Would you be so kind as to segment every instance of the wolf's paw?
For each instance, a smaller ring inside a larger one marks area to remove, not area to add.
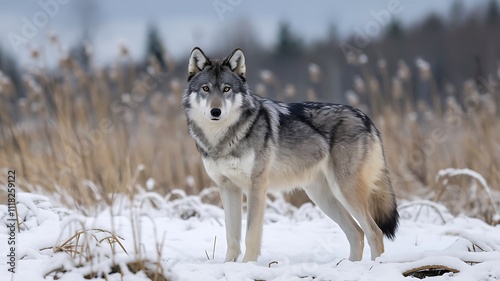
[[[243,259],[243,262],[256,261],[259,255],[259,252],[257,251],[251,251],[247,250]]]
[[[228,248],[226,255],[225,262],[236,262],[237,259],[241,252],[242,251],[238,248]]]

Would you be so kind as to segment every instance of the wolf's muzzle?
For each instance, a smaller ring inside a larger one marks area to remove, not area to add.
[[[212,117],[217,118],[214,120],[219,120],[217,119],[219,118],[221,114],[221,110],[218,108],[214,108],[210,110],[210,113]],[[215,119],[211,119],[213,120]]]

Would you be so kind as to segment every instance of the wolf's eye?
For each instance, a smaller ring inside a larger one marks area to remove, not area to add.
[[[232,89],[231,88],[227,86],[225,88],[224,86],[223,92],[227,93],[228,92]]]
[[[202,87],[203,91],[208,92],[209,91],[209,87],[208,86],[204,86]]]

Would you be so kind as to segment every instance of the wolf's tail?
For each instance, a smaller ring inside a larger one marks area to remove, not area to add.
[[[399,218],[399,213],[398,213],[396,200],[389,176],[388,175],[388,171],[384,168],[383,174],[376,183],[377,187],[376,189],[372,191],[369,202],[371,215],[386,237],[392,240],[395,238],[395,234],[398,226]]]

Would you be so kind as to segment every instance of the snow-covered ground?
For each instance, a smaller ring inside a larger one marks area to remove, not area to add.
[[[160,263],[169,280],[402,280],[418,280],[413,277],[404,277],[403,272],[424,266],[434,265],[460,271],[432,277],[432,280],[500,280],[500,225],[493,227],[480,220],[463,216],[453,217],[443,206],[428,202],[400,202],[401,226],[394,241],[385,240],[386,252],[374,262],[370,260],[369,248],[366,242],[363,261],[357,262],[348,262],[349,247],[346,237],[339,227],[314,206],[307,204],[297,209],[284,202],[280,197],[268,201],[263,238],[262,254],[256,263],[223,263],[226,249],[223,210],[216,206],[203,203],[200,196],[186,196],[181,193],[171,198],[164,198],[155,193],[146,192],[135,197],[132,205],[127,197],[119,197],[111,208],[100,210],[91,216],[78,215],[75,211],[58,207],[50,199],[40,195],[25,193],[17,193],[18,213],[21,225],[21,232],[17,234],[17,255],[19,259],[13,280],[77,280],[89,280],[83,277],[92,272],[97,273],[97,279],[105,280],[103,272],[108,280],[149,280],[142,272],[128,273],[125,264],[140,256],[153,262],[157,262],[160,251]],[[7,205],[0,205],[0,275],[3,280],[8,280],[7,261]],[[114,263],[122,266],[123,277],[118,273],[110,274]],[[88,230],[74,239],[67,241],[79,230]],[[62,251],[53,253],[56,246],[61,246]],[[76,252],[76,258],[70,258],[71,251]],[[110,240],[114,246],[115,255],[109,244]],[[93,262],[83,262],[82,257]],[[135,248],[139,249],[140,254],[135,253]]]

